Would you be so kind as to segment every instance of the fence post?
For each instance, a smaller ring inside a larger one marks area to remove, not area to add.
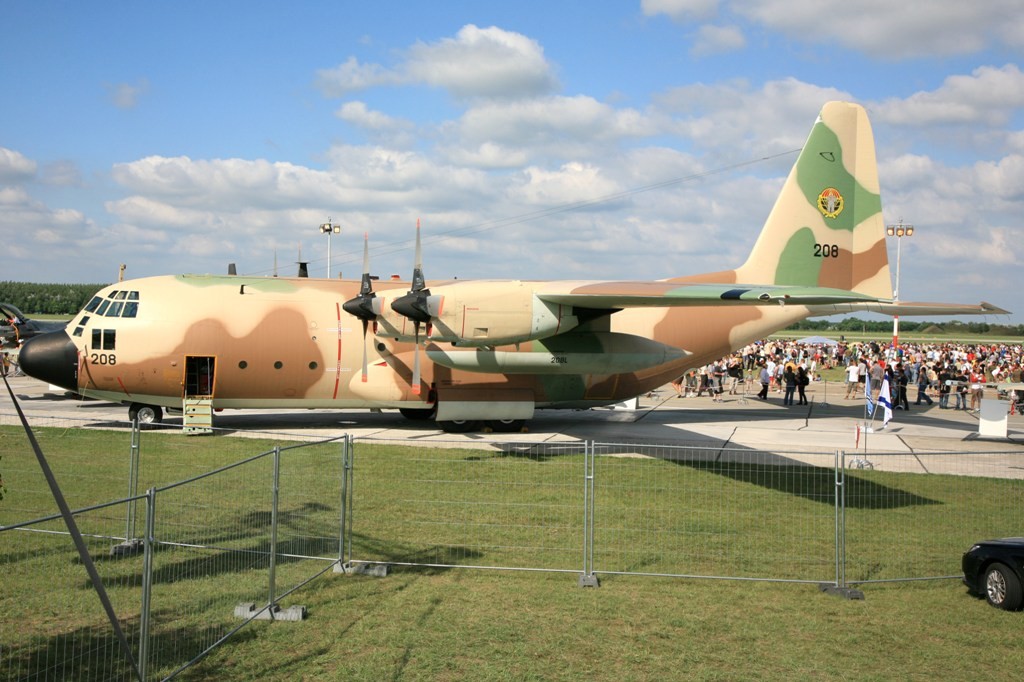
[[[339,544],[339,555],[338,559],[339,565],[343,567],[351,561],[351,517],[349,513],[349,506],[352,502],[350,492],[350,488],[352,484],[352,477],[350,473],[352,468],[353,446],[350,434],[345,434],[343,439],[342,458],[342,475],[340,495]]]
[[[156,494],[155,488],[150,487],[146,492],[146,520],[143,544],[144,548],[141,603],[140,610],[139,659],[138,663],[141,681],[146,679],[150,640],[150,621],[153,578],[153,560],[155,537],[155,516]]]
[[[275,445],[273,453],[273,469],[270,552],[269,575],[269,597],[268,604],[272,610],[276,603],[276,564],[279,496],[280,472],[280,458],[281,452],[280,445]]]
[[[594,557],[594,501],[595,479],[595,441],[585,441],[584,460],[583,537],[583,572],[578,579],[578,587],[599,587],[599,580],[593,571]]]
[[[834,466],[835,476],[834,488],[835,492],[835,529],[834,533],[835,553],[835,585],[820,585],[821,589],[831,594],[849,599],[865,599],[862,591],[849,587],[846,580],[846,531],[845,514],[846,508],[845,451],[837,450],[835,454],[835,462]]]
[[[836,450],[834,460],[834,477],[835,481],[834,490],[835,530],[834,544],[835,548],[835,583],[837,587],[845,587],[845,536],[844,531],[845,493],[844,464],[841,451]]]
[[[130,450],[129,481],[127,497],[132,500],[128,504],[125,534],[124,538],[125,544],[136,537],[136,512],[139,469],[140,439],[140,424],[137,414],[132,419]]]

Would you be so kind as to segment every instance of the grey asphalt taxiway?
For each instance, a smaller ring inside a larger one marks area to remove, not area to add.
[[[1008,415],[1006,437],[979,436],[979,416],[974,413],[912,403],[909,411],[898,410],[884,430],[878,414],[873,422],[866,418],[864,398],[845,400],[843,384],[823,382],[808,387],[809,405],[783,406],[782,393],[771,393],[766,401],[751,395],[724,395],[721,404],[707,397],[679,398],[669,385],[640,398],[631,407],[582,410],[538,410],[522,433],[443,433],[430,421],[409,421],[394,410],[226,410],[216,413],[213,426],[239,434],[252,432],[291,438],[319,438],[343,435],[423,442],[496,440],[531,443],[595,440],[599,442],[686,445],[771,451],[827,453],[835,450],[901,453],[930,452],[1024,452],[1024,415]],[[94,427],[127,421],[127,408],[122,405],[75,398],[34,379],[22,376],[7,378],[31,424],[41,426],[58,423]],[[0,424],[16,424],[14,407],[5,389],[0,398]],[[181,416],[170,414],[164,420],[169,427],[181,426]]]

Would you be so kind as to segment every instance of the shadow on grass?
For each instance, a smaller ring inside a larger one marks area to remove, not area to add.
[[[834,469],[803,465],[769,465],[732,462],[676,461],[681,465],[805,499],[834,506],[836,502],[837,489]],[[915,506],[944,504],[940,501],[924,497],[909,491],[865,479],[847,471],[844,478],[845,498],[845,507],[849,509],[893,509]]]

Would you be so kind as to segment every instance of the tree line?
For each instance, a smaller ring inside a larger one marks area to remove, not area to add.
[[[0,281],[0,301],[11,304],[30,317],[34,315],[46,315],[73,316],[101,289],[109,284],[40,284],[6,281]]]

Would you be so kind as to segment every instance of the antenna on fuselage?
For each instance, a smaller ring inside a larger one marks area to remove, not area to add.
[[[301,245],[300,241],[298,252],[298,262],[297,260],[298,269],[297,276],[300,278],[308,278],[308,261],[302,261]]]

